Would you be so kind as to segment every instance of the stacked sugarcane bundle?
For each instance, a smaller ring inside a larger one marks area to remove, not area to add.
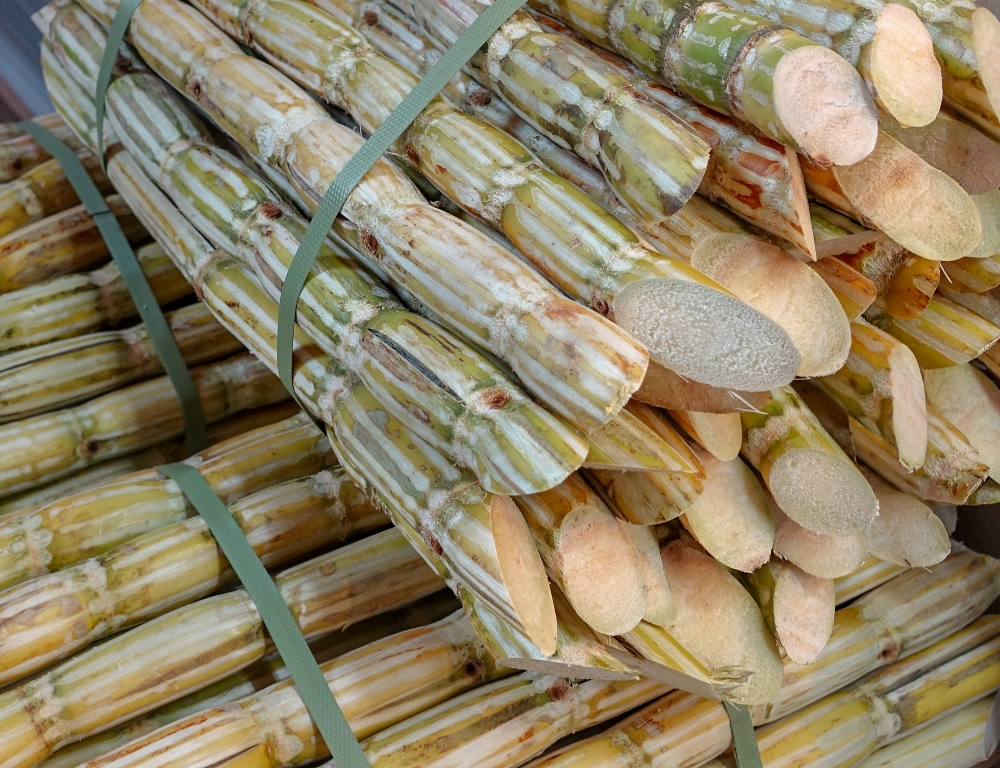
[[[321,667],[373,766],[523,765],[566,736],[645,706],[609,731],[541,758],[538,765],[726,765],[732,735],[721,699],[752,706],[765,765],[899,765],[951,737],[983,757],[989,718],[981,703],[1000,686],[996,622],[977,618],[1000,591],[1000,565],[952,544],[946,522],[955,505],[1000,501],[1000,360],[992,349],[1000,334],[1000,22],[970,2],[888,3],[613,2],[599,8],[542,0],[507,20],[350,194],[298,298],[293,395],[327,432],[301,414],[225,440],[191,459],[228,506],[309,639],[364,621],[355,647],[339,644]],[[181,411],[125,288],[58,165],[15,128],[0,134],[0,433],[16,448],[0,460],[0,765],[291,766],[330,755],[290,681],[281,681],[261,619],[211,535],[172,483],[148,467],[178,451]],[[142,264],[212,421],[287,398],[275,376],[278,297],[313,210],[367,133],[374,132],[486,5],[468,0],[145,0],[132,18],[107,91],[103,166],[97,157],[96,82],[117,0],[57,0],[41,11],[43,73],[58,114],[44,121],[73,146],[135,243]],[[398,634],[383,613],[431,599],[418,624]],[[445,586],[460,598],[461,613],[436,595]]]

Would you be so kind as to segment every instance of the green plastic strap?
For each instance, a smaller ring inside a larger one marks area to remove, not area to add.
[[[124,39],[130,21],[135,11],[143,0],[121,0],[108,34],[106,46],[99,71],[95,93],[95,115],[96,137],[98,154],[102,167],[106,170],[103,145],[104,133],[105,101],[118,51]]]
[[[254,603],[277,649],[289,671],[299,694],[332,754],[339,768],[369,768],[369,764],[346,719],[336,702],[324,677],[294,618],[274,582],[253,550],[230,512],[198,470],[190,465],[177,463],[158,467],[159,472],[176,481],[186,496],[205,521]]]
[[[188,452],[192,454],[207,447],[207,439],[204,414],[195,384],[177,346],[176,341],[130,245],[113,214],[75,152],[52,134],[31,120],[18,123],[19,127],[29,134],[59,163],[84,207],[93,218],[107,245],[109,251],[123,278],[165,371],[173,385],[181,405],[184,420]]]
[[[456,75],[472,56],[526,0],[495,0],[460,36],[341,170],[327,190],[299,246],[286,274],[280,297],[277,332],[277,364],[279,377],[289,392],[293,393],[292,370],[293,335],[297,302],[320,248],[347,198],[364,176],[394,143],[445,85]]]
[[[725,708],[729,716],[734,742],[737,768],[762,768],[762,762],[749,709],[745,706],[724,701]]]

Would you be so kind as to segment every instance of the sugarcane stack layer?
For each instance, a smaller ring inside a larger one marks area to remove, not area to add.
[[[991,751],[988,698],[1000,687],[1000,627],[982,614],[1000,591],[1000,563],[951,542],[956,506],[1000,502],[1000,65],[1000,21],[971,2],[885,3],[616,2],[599,8],[542,0],[511,16],[353,190],[321,250],[296,307],[293,403],[276,377],[277,298],[311,216],[338,172],[486,5],[472,0],[145,0],[134,14],[111,75],[101,158],[97,158],[96,82],[117,0],[57,0],[38,13],[43,73],[56,113],[39,120],[75,150],[125,230],[197,385],[214,444],[187,460],[207,478],[270,570],[373,766],[729,766],[732,737],[722,699],[751,706],[765,766],[945,765],[949,738],[962,765]],[[204,523],[155,464],[184,457],[182,412],[116,266],[57,162],[16,126],[0,126],[0,436],[10,448],[0,460],[0,766],[292,766],[329,757],[256,612]],[[558,740],[625,715],[612,729],[548,753]]]

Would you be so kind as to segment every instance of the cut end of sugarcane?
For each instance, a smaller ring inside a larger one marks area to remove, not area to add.
[[[729,461],[737,458],[742,446],[742,424],[738,413],[719,414],[688,411],[674,411],[671,415],[697,443],[716,459],[722,461]]]
[[[978,210],[973,200],[959,184],[887,134],[880,132],[873,152],[863,160],[849,166],[833,168],[833,173],[844,195],[857,212],[900,245],[918,255],[936,261],[952,261],[968,256],[981,243],[982,231]]]
[[[833,630],[835,610],[835,591],[832,579],[819,578],[806,573],[795,566],[781,564],[780,575],[776,580],[773,601],[773,615],[776,632],[786,655],[796,664],[809,664],[815,661],[825,647]]]
[[[881,11],[871,46],[867,72],[874,86],[877,101],[889,114],[904,126],[923,126],[932,122],[940,110],[943,94],[941,69],[934,52],[932,38],[923,23],[914,11],[900,4],[887,4]]]
[[[774,551],[776,555],[792,563],[811,575],[821,578],[840,578],[846,576],[860,569],[868,554],[865,533],[840,536],[816,533],[801,526],[782,514],[777,508],[772,508],[775,528],[774,541]]]
[[[969,258],[985,259],[1000,253],[1000,191],[994,189],[982,194],[971,196],[979,213],[982,230],[982,237],[978,246],[969,254]]]
[[[823,279],[812,269],[780,248],[759,239],[743,235],[719,234],[702,239],[694,250],[691,260],[693,266],[716,280],[781,327],[788,334],[800,355],[797,375],[803,377],[830,375],[840,369],[847,359],[851,342],[850,324],[837,297]]]
[[[900,463],[908,469],[913,470],[923,466],[926,459],[928,437],[927,416],[927,402],[923,378],[916,358],[910,349],[904,345],[898,345],[888,354],[889,388],[892,393],[892,414],[893,430]]]
[[[793,221],[800,222],[802,231],[801,240],[797,244],[802,251],[814,261],[820,257],[817,251],[817,244],[814,231],[811,223],[810,206],[804,177],[798,155],[793,149],[785,147],[784,152],[788,167],[789,184],[792,196]]]
[[[804,154],[821,165],[850,165],[864,159],[875,147],[878,130],[878,113],[868,88],[856,70],[843,58],[830,49],[816,45],[802,47],[783,57],[776,69],[773,79],[774,107],[786,130]]]
[[[507,588],[512,606],[528,638],[547,656],[556,653],[557,622],[554,604],[544,565],[534,543],[529,529],[520,511],[512,500],[505,496],[494,496],[491,505],[491,526],[502,578]]]
[[[943,561],[951,551],[951,542],[944,524],[929,506],[914,498],[891,487],[870,471],[864,472],[879,500],[880,507],[879,514],[866,531],[866,537],[869,553],[883,560],[903,567],[929,567]]]
[[[855,466],[846,459],[822,450],[806,448],[786,451],[772,466],[768,479],[769,488],[781,510],[790,518],[804,527],[815,532],[844,536],[864,531],[878,513],[878,502],[869,484]]]
[[[760,312],[735,297],[702,284],[670,278],[650,278],[633,282],[624,287],[614,299],[615,321],[646,345],[652,360],[686,378],[713,386],[739,390],[760,391],[790,383],[799,365],[799,354],[787,333]]]
[[[1000,21],[988,8],[980,7],[973,12],[972,19],[973,44],[976,54],[980,77],[985,87],[995,115],[1000,116]]]
[[[592,507],[583,507],[570,513],[560,527],[558,551],[563,591],[580,618],[596,631],[608,635],[622,634],[631,630],[641,621],[646,609],[646,579],[645,570],[633,543],[616,518],[605,510]]]
[[[658,407],[676,411],[692,411],[722,414],[744,411],[761,411],[772,398],[769,392],[747,392],[715,387],[686,379],[656,363],[651,361],[641,386],[633,396],[636,401]]]

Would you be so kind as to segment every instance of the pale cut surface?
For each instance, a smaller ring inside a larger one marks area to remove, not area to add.
[[[743,572],[751,573],[768,561],[774,543],[774,527],[767,495],[754,474],[739,457],[728,461],[721,461],[696,448],[706,472],[703,492],[687,509],[681,519],[685,527],[692,535],[714,558],[727,567]]]
[[[863,532],[878,513],[878,504],[869,484],[853,464],[845,459],[821,450],[806,448],[787,451],[772,465],[768,480],[769,489],[783,512],[796,522],[812,531],[842,536]]]
[[[929,567],[942,561],[952,551],[949,534],[943,523],[929,506],[914,498],[891,487],[870,471],[863,470],[879,500],[879,514],[866,531],[867,544],[869,553],[887,562],[907,567]]]
[[[727,461],[734,459],[738,456],[742,443],[742,427],[740,418],[738,413],[717,414],[692,411],[671,411],[670,415],[700,446],[717,459]]]
[[[557,551],[565,594],[581,618],[596,631],[609,635],[623,634],[635,628],[642,619],[646,609],[646,571],[636,548],[615,517],[604,510],[584,506],[570,513],[562,523],[557,538]]]
[[[798,49],[782,58],[773,75],[774,108],[789,134],[805,154],[821,165],[849,165],[864,159],[876,145],[878,113],[867,86],[854,68],[844,59],[833,51],[820,46],[806,46]]]
[[[978,211],[972,199],[956,182],[884,132],[880,132],[875,150],[865,159],[853,165],[833,168],[833,173],[844,195],[859,214],[902,246],[916,254],[932,260],[951,261],[966,257],[980,244],[982,234]]]
[[[760,410],[770,401],[771,395],[768,391],[754,392],[739,391],[716,387],[686,379],[656,363],[651,361],[642,384],[633,396],[637,401],[669,410],[724,414],[746,410]]]
[[[740,235],[720,234],[703,239],[696,247],[691,260],[693,266],[718,281],[739,297],[771,319],[787,332],[799,353],[800,359],[796,373],[803,378],[833,374],[842,367],[850,350],[851,334],[849,321],[833,291],[815,271],[783,250],[756,238]]]
[[[672,625],[676,618],[676,606],[660,556],[660,548],[652,527],[635,525],[620,519],[619,524],[632,541],[641,558],[646,582],[646,609],[642,620],[665,628]]]
[[[800,359],[793,342],[779,326],[737,298],[700,284],[667,278],[650,278],[633,282],[624,287],[614,298],[615,321],[645,344],[652,359],[681,376],[713,386],[740,390],[761,391],[789,383],[795,375]]]
[[[922,374],[915,356],[907,346],[900,344],[892,349],[888,356],[889,390],[892,394],[892,413],[893,433],[900,462],[907,468],[919,468],[925,463],[928,441],[927,403]]]
[[[491,525],[502,578],[510,596],[511,603],[528,637],[545,655],[553,655],[556,650],[557,623],[553,599],[543,562],[536,548],[527,524],[513,501],[506,496],[493,496],[491,508]]]
[[[758,606],[746,590],[724,567],[689,543],[675,541],[662,549],[662,561],[677,604],[677,618],[670,632],[674,638],[710,669],[735,668],[752,672],[748,680],[738,685],[729,696],[735,702],[745,704],[764,703],[776,696],[783,680],[783,668],[774,642]]]
[[[950,176],[970,195],[979,195],[1000,187],[1000,143],[968,124],[942,111],[931,124],[918,128],[906,128],[890,118],[883,118],[882,130],[915,152],[934,167]]]
[[[958,517],[958,510],[956,505],[929,505],[931,509],[942,523],[949,536],[955,533],[957,527]]]
[[[849,575],[860,568],[867,556],[867,545],[864,533],[845,536],[838,536],[816,533],[801,526],[772,508],[775,527],[774,552],[808,573],[821,578],[837,578]]]
[[[825,647],[833,629],[836,604],[833,580],[810,575],[793,564],[776,562],[769,566],[776,571],[775,588],[773,599],[773,612],[775,628],[780,642],[787,656],[796,664],[809,664],[816,660]]]
[[[944,418],[964,434],[981,459],[989,468],[989,476],[1000,483],[1000,391],[990,378],[970,364],[926,370],[924,376],[928,404]]]
[[[970,254],[968,258],[988,258],[1000,253],[1000,191],[995,189],[972,197],[979,213],[982,230],[982,238],[979,244]]]
[[[972,19],[973,44],[975,49],[981,77],[995,115],[1000,116],[1000,21],[986,8],[980,7],[973,12]]]
[[[805,247],[804,253],[813,261],[818,260],[817,245],[813,228],[807,223],[811,220],[808,195],[799,157],[795,151],[786,147],[784,153],[788,164],[789,178],[792,197],[792,211],[793,221],[803,222],[802,230],[802,243]]]
[[[888,4],[881,11],[870,50],[868,65],[869,75],[875,87],[877,99],[885,109],[904,126],[924,126],[932,122],[939,112],[943,97],[942,76],[940,66],[935,56],[932,39],[919,17],[910,9],[898,4]]]

